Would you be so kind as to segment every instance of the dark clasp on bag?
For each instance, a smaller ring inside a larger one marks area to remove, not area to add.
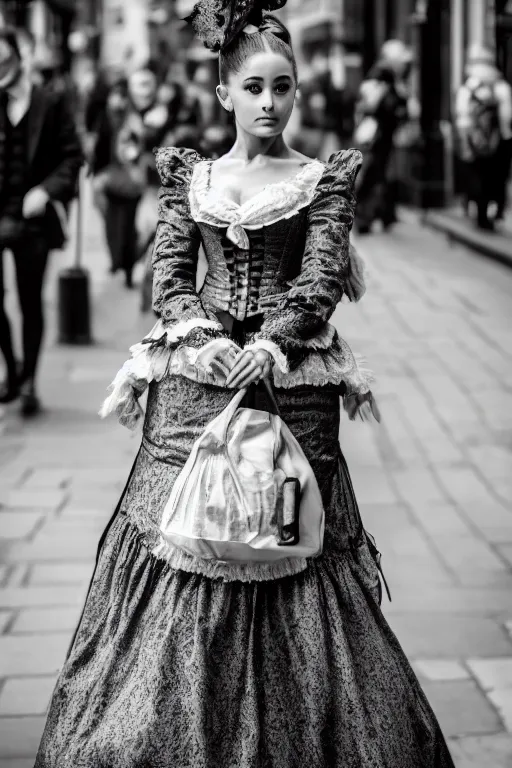
[[[277,542],[279,546],[292,546],[298,544],[300,540],[299,527],[299,514],[301,494],[301,488],[300,481],[296,478],[286,478],[282,488],[282,503],[279,505],[277,513],[277,521],[278,533]]]

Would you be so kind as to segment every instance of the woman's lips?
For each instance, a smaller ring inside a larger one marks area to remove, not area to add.
[[[256,121],[274,122],[277,122],[278,120],[274,117],[264,116],[256,119],[258,120]]]

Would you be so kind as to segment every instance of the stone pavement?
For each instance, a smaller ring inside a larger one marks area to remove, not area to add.
[[[453,246],[410,218],[391,235],[374,235],[357,243],[369,266],[368,295],[359,306],[339,306],[334,322],[356,351],[362,352],[378,376],[376,390],[384,417],[381,426],[343,422],[341,436],[367,528],[376,536],[394,601],[382,607],[413,663],[450,742],[457,768],[503,768],[512,766],[512,353],[510,338],[512,271]],[[42,393],[48,411],[37,423],[23,424],[12,407],[0,422],[0,768],[32,767],[51,691],[77,620],[90,576],[97,540],[118,499],[139,439],[112,421],[102,422],[95,416],[109,381],[126,356],[127,348],[150,327],[152,320],[138,315],[138,295],[125,292],[116,279],[107,276],[98,224],[90,211],[86,252],[93,274],[96,345],[85,349],[54,346],[54,296],[49,285],[50,330],[42,374]]]

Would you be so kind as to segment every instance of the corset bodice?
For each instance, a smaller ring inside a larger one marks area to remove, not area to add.
[[[260,299],[288,291],[294,278],[299,274],[304,250],[308,207],[314,194],[317,183],[324,171],[324,166],[316,161],[306,163],[296,175],[288,180],[269,185],[241,206],[210,187],[211,162],[204,161],[196,164],[191,181],[189,196],[191,213],[199,228],[208,266],[208,272],[200,295],[204,307],[214,312],[221,310],[228,312],[238,320],[261,312]]]
[[[291,281],[300,273],[305,234],[305,211],[301,211],[291,218],[248,232],[248,249],[242,249],[227,236],[227,229],[201,223],[199,227],[208,265],[208,269],[200,295],[203,305],[212,312],[226,311],[238,320],[261,312],[260,299],[272,295],[284,293],[291,287]]]

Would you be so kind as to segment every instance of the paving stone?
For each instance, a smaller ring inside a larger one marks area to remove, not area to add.
[[[4,717],[0,718],[0,758],[28,757],[33,758],[31,762],[32,766],[40,743],[46,719],[43,715],[43,717]]]
[[[66,504],[60,513],[61,519],[100,519],[106,522],[113,512],[116,502],[111,498],[103,500],[105,502],[94,506],[83,505],[75,502]]]
[[[505,727],[509,733],[512,733],[512,687],[500,688],[493,690],[488,693],[488,698],[497,709],[504,723]]]
[[[502,557],[509,563],[512,568],[512,543],[509,544],[499,545],[498,544],[497,548]]]
[[[38,525],[45,517],[38,512],[2,512],[0,515],[0,539],[21,539],[30,536],[35,530]]]
[[[499,658],[469,659],[467,663],[472,672],[482,687],[486,690],[501,689],[508,688],[512,689],[512,655],[508,658]]]
[[[512,646],[501,625],[496,620],[474,616],[470,617],[463,615],[429,614],[409,612],[408,614],[395,614],[389,617],[390,623],[406,653],[413,658],[462,658],[511,656]]]
[[[4,632],[11,620],[14,612],[10,611],[0,610],[0,635]]]
[[[0,677],[27,675],[54,675],[59,671],[62,664],[70,642],[70,632],[29,636],[16,635],[18,636],[0,635]]]
[[[31,566],[29,580],[29,584],[35,586],[40,586],[54,584],[64,585],[68,584],[82,584],[87,583],[92,575],[93,568],[87,564],[71,562],[64,563],[37,563]]]
[[[492,618],[492,620],[505,622],[510,615],[510,588],[501,586],[489,588],[457,586],[444,587],[440,589],[427,585],[419,591],[417,585],[411,585],[403,580],[393,584],[393,602],[389,604],[385,603],[384,608],[386,615],[403,614],[410,612],[430,614],[475,616]],[[458,652],[452,655],[458,657]]]
[[[80,487],[89,488],[109,490],[126,481],[131,465],[127,462],[125,466],[114,468],[104,467],[96,467],[92,468],[76,469],[73,473],[71,481],[71,488],[72,492],[76,492]]]
[[[87,589],[83,586],[75,585],[71,586],[32,587],[16,588],[0,588],[0,609],[53,606],[73,606],[83,602]]]
[[[470,677],[468,670],[459,661],[451,659],[416,659],[414,662],[414,667],[419,675],[429,681],[434,682],[449,682],[469,679]]]
[[[0,692],[0,716],[45,715],[56,681],[56,676],[36,676],[38,677],[8,678]]]
[[[512,583],[510,579],[510,571],[486,541],[477,535],[453,505],[418,502],[411,510],[419,524],[433,541],[447,568],[456,575],[459,582],[468,585],[485,585],[489,586]]]
[[[0,493],[0,503],[7,507],[32,510],[56,510],[62,505],[66,497],[65,492],[60,490],[12,490],[4,493]]]
[[[449,740],[449,746],[456,768],[509,768],[512,764],[512,736],[505,734],[494,734],[481,736],[466,736]]]
[[[423,689],[439,721],[442,730],[446,738],[459,735],[496,733],[504,729],[495,710],[473,680],[462,680],[464,681],[440,682],[423,682]]]
[[[429,503],[442,504],[447,502],[447,498],[445,493],[438,481],[435,475],[429,467],[416,467],[412,468],[407,466],[405,470],[392,472],[393,481],[397,486],[400,497],[414,507],[420,501],[423,508]]]
[[[63,489],[70,481],[73,471],[72,469],[38,468],[32,472],[23,485],[23,491],[29,491],[43,489],[50,490]]]
[[[397,496],[384,472],[379,469],[374,469],[367,467],[360,467],[357,465],[351,465],[348,458],[347,458],[356,495],[358,502],[361,506],[368,504],[379,504],[390,505],[398,502]]]
[[[55,608],[25,609],[20,612],[11,627],[9,634],[30,634],[45,633],[68,632],[75,628],[79,619],[81,611],[81,606],[77,606],[73,608]]]
[[[67,561],[71,558],[78,560],[89,562],[95,558],[100,537],[99,533],[75,535],[68,532],[61,533],[57,536],[47,534],[43,530],[32,542],[20,542],[8,557],[26,561]]]
[[[7,581],[6,586],[12,588],[21,587],[25,585],[28,574],[29,566],[25,563],[16,563],[11,569]]]

